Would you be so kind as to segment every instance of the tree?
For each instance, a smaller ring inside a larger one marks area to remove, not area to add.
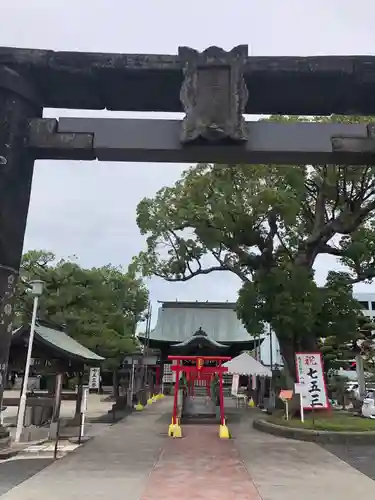
[[[135,333],[136,325],[142,318],[148,303],[148,292],[141,280],[130,273],[124,273],[122,269],[109,265],[100,268],[84,269],[73,259],[67,260],[56,260],[54,253],[34,250],[27,253],[23,256],[21,267],[21,277],[16,305],[16,323],[21,324],[30,320],[32,308],[32,299],[27,292],[29,280],[40,279],[45,282],[45,291],[40,299],[38,314],[41,320],[46,320],[60,326],[65,324],[70,336],[107,359],[105,367],[112,370],[117,369],[124,353],[133,350],[136,344]]]
[[[329,286],[328,290],[328,295],[323,296],[323,307],[318,324],[317,335],[318,336],[319,329],[323,329],[325,334],[320,336],[317,340],[317,344],[323,354],[325,371],[335,371],[341,368],[345,369],[349,368],[353,359],[358,352],[365,354],[365,348],[372,339],[372,331],[375,327],[363,313],[359,302],[354,299],[352,293],[352,286],[350,282],[350,277],[345,273],[329,273],[328,278]],[[358,343],[363,346],[362,352],[359,346],[358,348]]]
[[[349,274],[332,272],[328,273],[326,284],[319,288],[312,278],[312,273],[307,273],[304,268],[292,267],[286,271],[281,266],[263,274],[256,273],[253,281],[245,284],[239,292],[238,307],[241,312],[241,317],[249,331],[253,333],[263,321],[269,322],[277,333],[284,357],[289,364],[288,368],[291,375],[295,374],[295,351],[315,351],[318,347],[324,355],[324,367],[326,372],[337,367],[337,361],[348,355],[352,344],[358,337],[357,331],[360,319],[363,315],[360,309],[360,305],[353,297]]]
[[[336,322],[329,320],[322,327],[322,320],[329,312],[326,307],[323,315],[322,297],[330,293],[347,301],[348,295],[342,282],[338,290],[334,291],[333,283],[328,280],[325,291],[320,292],[315,283],[313,268],[316,258],[323,254],[335,256],[348,266],[349,273],[345,278],[348,286],[356,282],[371,279],[375,274],[375,230],[372,219],[375,208],[375,168],[368,166],[358,167],[331,165],[280,165],[222,165],[200,164],[187,170],[175,185],[161,189],[153,199],[146,198],[138,205],[137,222],[142,234],[147,235],[147,249],[135,258],[134,264],[145,275],[155,275],[170,281],[186,281],[200,275],[216,272],[229,271],[238,276],[242,283],[238,304],[238,314],[252,333],[260,330],[262,322],[269,322],[278,336],[282,353],[290,372],[294,374],[294,354],[297,349],[314,351],[317,347],[317,317],[321,322],[321,335]],[[348,121],[348,117],[335,117],[328,119],[337,122]],[[299,118],[279,117],[284,120],[294,120]],[[358,122],[360,118],[352,117],[350,121]],[[351,320],[355,313],[348,311]],[[318,118],[322,123],[328,118]]]
[[[327,379],[328,392],[331,397],[336,399],[338,404],[341,404],[343,409],[345,409],[346,404],[349,394],[348,385],[348,381],[347,377],[340,376],[335,374],[331,374]]]
[[[374,341],[375,337],[375,325],[373,321],[367,316],[361,315],[359,318],[356,337],[352,344],[352,352],[356,355],[361,355],[363,362],[364,371],[375,373],[375,345]]]

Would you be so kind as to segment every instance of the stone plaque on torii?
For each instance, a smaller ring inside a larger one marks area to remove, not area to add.
[[[0,407],[5,380],[12,326],[14,295],[21,257],[35,159],[55,159],[160,162],[272,163],[291,164],[330,163],[356,165],[375,164],[375,142],[374,125],[321,123],[244,122],[244,114],[328,115],[332,114],[375,115],[375,57],[368,56],[272,57],[247,57],[247,46],[239,46],[228,52],[213,46],[200,53],[190,48],[180,48],[177,55],[106,54],[63,52],[0,47]],[[183,120],[126,119],[108,118],[42,118],[43,107],[73,109],[105,109],[117,111],[172,112],[186,112]],[[5,434],[0,427],[0,441]]]
[[[247,131],[243,115],[248,97],[248,92],[243,76],[243,65],[248,55],[248,46],[238,46],[228,53],[217,47],[211,47],[201,53],[187,47],[180,47],[179,52],[179,57],[183,66],[184,80],[181,87],[180,97],[186,114],[182,122],[180,138],[183,144],[202,144],[219,143],[234,144],[243,142],[247,140]]]

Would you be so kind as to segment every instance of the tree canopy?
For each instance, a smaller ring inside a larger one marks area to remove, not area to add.
[[[310,165],[226,165],[200,164],[187,170],[174,186],[161,189],[154,198],[145,198],[138,206],[137,222],[142,234],[147,235],[147,249],[136,258],[134,264],[146,275],[155,275],[170,281],[186,281],[196,276],[213,272],[230,271],[239,277],[243,284],[239,294],[238,313],[251,332],[259,331],[263,321],[269,322],[278,336],[282,353],[290,369],[294,371],[294,352],[299,349],[308,350],[316,348],[318,338],[336,335],[345,330],[344,336],[356,335],[359,307],[352,297],[353,283],[372,280],[375,276],[375,166]],[[347,268],[347,273],[330,273],[325,286],[321,289],[315,284],[313,267],[318,255],[333,255]],[[329,121],[341,122],[350,120],[346,117],[316,118],[321,122]],[[293,117],[272,117],[281,120],[300,120]],[[358,122],[361,118],[351,117],[350,122]]]
[[[45,290],[40,299],[38,315],[41,320],[46,320],[58,326],[65,325],[68,333],[82,344],[106,358],[108,367],[117,367],[120,356],[125,352],[132,351],[136,345],[135,330],[138,322],[142,320],[148,303],[148,292],[142,281],[131,274],[111,265],[88,269],[82,268],[74,259],[58,260],[52,252],[33,250],[23,256],[21,267],[21,277],[16,305],[16,322],[20,324],[31,320],[32,298],[27,291],[30,280],[39,279],[45,282]]]

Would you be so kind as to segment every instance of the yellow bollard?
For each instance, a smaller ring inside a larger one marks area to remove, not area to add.
[[[172,422],[169,426],[168,431],[168,435],[169,437],[178,438],[182,438],[182,430],[180,424],[179,418],[177,418],[176,421],[176,423],[173,423],[173,419],[172,418]]]
[[[141,403],[137,403],[139,404],[135,405],[135,409],[136,411],[140,411],[144,409],[144,407]]]
[[[254,401],[252,397],[250,397],[250,399],[248,403],[248,406],[253,408],[254,406],[255,408],[255,404]]]
[[[177,423],[174,427],[173,436],[173,438],[182,438],[182,430],[180,425],[178,424]]]
[[[229,430],[226,424],[225,419],[222,425],[220,425],[219,432],[219,438],[222,439],[228,439],[231,437],[230,434]]]

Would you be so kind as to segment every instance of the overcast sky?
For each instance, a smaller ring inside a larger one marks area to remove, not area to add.
[[[211,45],[218,45],[228,50],[239,44],[248,44],[250,53],[257,56],[375,54],[375,4],[368,0],[283,0],[192,0],[188,1],[168,0],[66,0],[57,2],[52,0],[1,0],[0,46],[11,46],[72,51],[177,54],[178,46],[185,45],[202,50]],[[83,266],[99,266],[109,263],[126,266],[144,245],[135,222],[136,204],[145,196],[151,196],[162,186],[172,184],[179,177],[184,165],[170,164],[151,164],[39,161],[36,165],[25,245],[25,249],[48,249],[63,257],[76,254]],[[229,274],[220,273],[183,284],[170,284],[154,278],[149,284],[153,300],[235,300],[239,284],[236,278]],[[317,280],[322,282],[328,269],[336,265],[334,259],[322,258],[317,263]],[[78,116],[84,113],[48,109],[47,116]],[[105,113],[95,111],[90,116],[103,116]],[[358,290],[367,291],[368,287],[362,285]]]

